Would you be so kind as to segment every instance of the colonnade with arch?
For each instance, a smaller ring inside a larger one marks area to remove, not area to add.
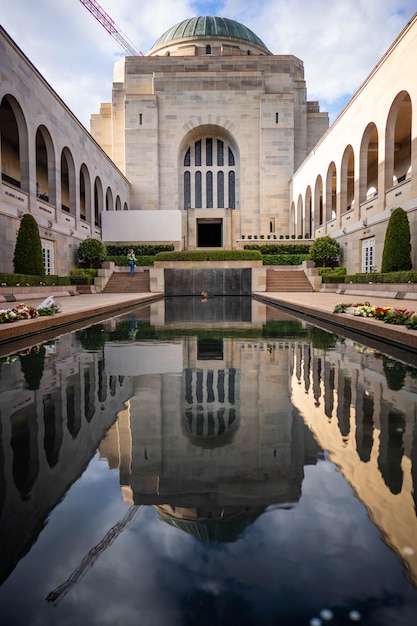
[[[100,216],[103,210],[127,210],[127,199],[122,200],[117,190],[106,184],[105,172],[97,172],[96,163],[88,163],[88,154],[86,161],[79,163],[68,145],[59,146],[49,129],[43,124],[39,125],[32,136],[20,103],[12,95],[4,95],[0,107],[1,161],[2,182],[50,204],[60,210],[73,216],[78,221],[100,227]]]
[[[417,172],[417,151],[412,138],[417,136],[417,122],[413,110],[413,99],[408,91],[401,91],[393,99],[387,116],[375,121],[363,116],[363,127],[352,132],[352,143],[332,145],[330,149],[332,129],[318,145],[318,150],[311,153],[306,164],[309,177],[303,177],[303,186],[292,196],[290,228],[295,235],[323,236],[347,227],[355,223],[365,221],[371,215],[411,200],[416,193],[412,186],[413,172]],[[349,128],[344,133],[345,141],[349,140]],[[317,159],[317,167],[313,166]]]

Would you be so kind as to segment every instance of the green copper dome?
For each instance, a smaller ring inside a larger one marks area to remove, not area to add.
[[[267,48],[260,38],[253,32],[243,25],[231,19],[211,16],[206,16],[202,17],[194,17],[183,21],[177,24],[164,33],[153,45],[152,50],[183,39],[206,37],[218,37],[242,40],[254,45],[258,46],[269,52]]]

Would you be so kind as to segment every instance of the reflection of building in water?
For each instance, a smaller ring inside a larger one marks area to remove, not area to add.
[[[234,368],[226,369],[214,369],[210,368],[192,369],[186,367],[182,379],[183,386],[181,414],[183,422],[183,431],[193,444],[205,447],[223,445],[231,442],[240,424],[240,398],[236,396],[240,389],[240,372]]]
[[[292,506],[300,499],[304,464],[316,461],[318,447],[289,402],[288,351],[278,349],[278,342],[247,342],[235,339],[223,339],[216,343],[201,345],[196,336],[182,338],[174,346],[182,349],[174,354],[171,343],[167,347],[167,356],[164,360],[164,373],[158,374],[152,369],[151,346],[136,346],[137,375],[133,380],[133,395],[126,409],[119,414],[118,420],[100,446],[100,454],[108,458],[111,467],[119,467],[121,485],[125,500],[130,503],[157,505],[161,518],[202,538],[221,541],[231,541],[269,505]],[[122,347],[106,345],[106,370],[112,373],[111,354]],[[149,362],[139,356],[141,348],[149,357]],[[143,370],[148,362],[149,374]]]
[[[0,390],[0,551],[1,556],[0,581],[3,581],[36,539],[49,513],[92,458],[102,437],[114,420],[125,399],[131,395],[128,379],[113,377],[105,379],[103,351],[83,352],[75,334],[62,336],[57,342],[55,351],[40,349],[37,354],[22,355],[1,365]]]
[[[417,473],[416,380],[403,365],[361,347],[348,339],[338,345],[336,351],[323,352],[302,344],[292,351],[293,373],[291,381],[291,400],[313,433],[321,447],[329,451],[331,459],[340,469],[368,510],[371,518],[382,531],[385,541],[401,555],[413,584],[417,586],[417,528],[416,505]]]

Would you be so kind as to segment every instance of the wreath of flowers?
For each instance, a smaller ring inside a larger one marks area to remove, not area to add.
[[[389,324],[403,325],[411,329],[417,329],[417,313],[407,309],[397,308],[389,306],[373,306],[369,302],[350,304],[339,303],[335,305],[333,313],[347,313],[362,317],[368,317],[377,319]]]
[[[38,309],[24,303],[20,303],[12,309],[0,308],[0,323],[14,322],[20,320],[33,319],[42,316],[49,316],[60,312],[58,305],[52,302],[51,306]]]

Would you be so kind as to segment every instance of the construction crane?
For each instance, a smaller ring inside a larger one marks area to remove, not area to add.
[[[128,510],[123,519],[117,523],[107,532],[105,536],[97,545],[93,547],[83,559],[80,564],[67,580],[46,596],[46,602],[57,605],[60,600],[71,590],[73,586],[81,580],[88,570],[92,567],[103,551],[107,549],[124,529],[128,526],[142,509],[144,505],[132,505]]]
[[[116,41],[121,44],[125,51],[131,56],[144,56],[142,52],[138,51],[121,30],[117,26],[112,19],[95,0],[79,0],[85,7]]]

